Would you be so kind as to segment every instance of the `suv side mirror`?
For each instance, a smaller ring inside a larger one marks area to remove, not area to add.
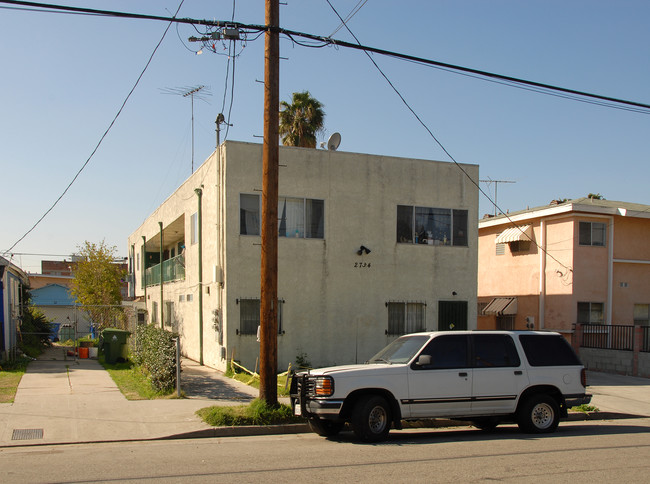
[[[431,355],[430,355],[423,354],[418,357],[416,364],[419,366],[427,366],[431,365],[432,361]]]

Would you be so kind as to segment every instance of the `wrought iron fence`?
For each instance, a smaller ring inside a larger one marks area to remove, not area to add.
[[[584,324],[581,347],[590,348],[607,349],[618,350],[633,351],[634,337],[634,326],[618,325],[610,325]]]

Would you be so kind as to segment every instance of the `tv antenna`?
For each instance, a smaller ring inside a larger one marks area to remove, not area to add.
[[[495,193],[493,205],[494,205],[494,216],[498,215],[497,214],[497,207],[498,205],[497,200],[498,184],[501,183],[516,183],[516,181],[504,180],[493,180],[489,177],[485,180],[479,180],[479,182],[487,183],[489,185],[494,182],[495,188]]]
[[[166,88],[160,89],[163,94],[167,94],[178,95],[187,98],[188,96],[191,100],[191,125],[192,147],[191,170],[193,174],[194,168],[194,97],[209,104],[206,97],[211,95],[209,88],[204,85],[199,85],[192,87]]]

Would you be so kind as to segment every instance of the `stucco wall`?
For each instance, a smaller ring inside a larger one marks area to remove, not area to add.
[[[279,195],[325,200],[325,239],[279,238],[278,297],[283,300],[283,334],[278,336],[278,367],[283,370],[303,352],[314,366],[364,361],[395,337],[386,336],[388,318],[386,305],[387,301],[413,301],[426,303],[427,330],[437,330],[439,301],[467,301],[469,329],[476,326],[477,220],[478,195],[476,189],[454,164],[319,150],[281,147]],[[203,183],[203,236],[204,360],[207,365],[223,368],[231,355],[253,370],[259,353],[259,345],[255,336],[238,334],[240,314],[239,298],[260,298],[260,276],[261,236],[240,235],[240,194],[262,194],[262,145],[227,141],[221,148],[224,162],[225,196],[223,287],[212,276],[222,268],[218,217],[218,169],[213,156],[128,238],[138,252],[142,244],[141,234],[150,239],[159,232],[158,220],[166,226],[182,214],[185,218],[186,276],[184,281],[163,286],[164,299],[173,298],[184,354],[198,360],[198,248],[190,245],[190,219],[198,204],[193,190]],[[397,244],[396,239],[397,204],[468,210],[468,247]],[[212,310],[216,309],[225,329],[221,346],[212,325]],[[160,286],[147,288],[147,308],[160,299]],[[462,165],[474,179],[478,179],[478,165]],[[356,252],[362,244],[372,252],[358,257]],[[193,302],[187,303],[187,293],[193,294]],[[142,288],[138,286],[135,295],[143,296]],[[179,302],[178,297],[184,294],[186,302]]]

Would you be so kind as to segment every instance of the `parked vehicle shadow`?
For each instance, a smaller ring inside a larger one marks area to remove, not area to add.
[[[578,422],[569,426],[560,424],[556,432],[545,434],[532,434],[522,433],[515,424],[505,424],[492,431],[485,431],[472,427],[458,427],[401,431],[392,430],[386,441],[375,443],[366,443],[359,441],[351,431],[345,430],[335,437],[328,438],[328,440],[366,445],[396,446],[417,445],[427,443],[449,443],[463,441],[487,441],[556,439],[570,437],[608,435],[642,434],[650,433],[650,426],[631,423],[622,425],[605,423],[597,423],[593,421]]]

